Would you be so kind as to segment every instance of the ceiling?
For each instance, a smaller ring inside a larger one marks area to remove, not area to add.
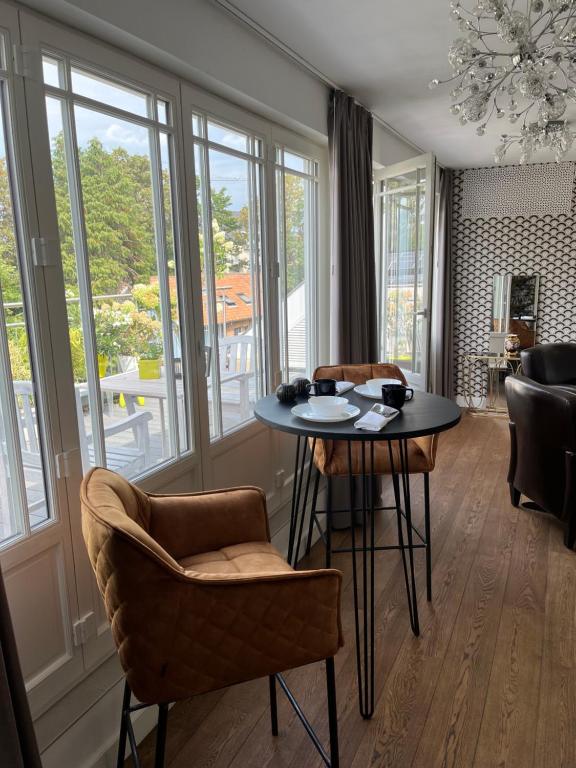
[[[457,118],[449,113],[451,86],[446,84],[430,91],[428,84],[433,77],[444,79],[451,75],[446,53],[449,45],[458,35],[458,29],[449,16],[449,0],[289,0],[233,0],[232,4],[344,90],[354,96],[399,133],[424,150],[433,152],[442,164],[455,168],[494,165],[493,156],[501,132],[515,133],[505,120],[493,120],[484,136],[477,137],[474,124],[460,125]],[[553,160],[552,155],[539,154],[538,162]],[[463,5],[472,9],[476,4],[475,0],[464,0]],[[511,151],[507,162],[518,162],[518,156]],[[569,159],[576,158],[575,146]]]

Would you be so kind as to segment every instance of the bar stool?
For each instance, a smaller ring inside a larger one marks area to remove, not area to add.
[[[399,446],[388,443],[376,444],[374,448],[374,474],[379,475],[392,475],[395,500],[395,507],[375,507],[375,511],[390,509],[401,510],[398,469],[406,462],[409,474],[422,474],[424,486],[424,516],[425,530],[423,535],[414,525],[413,530],[422,543],[414,546],[426,548],[426,560],[427,601],[432,600],[431,569],[430,493],[429,476],[434,469],[439,435],[410,438],[407,442],[407,456],[401,456]],[[317,526],[326,547],[327,565],[331,562],[332,549],[331,536],[331,516],[341,510],[332,509],[332,478],[348,476],[348,444],[342,441],[316,439],[314,450],[314,464],[327,483],[326,510],[316,511],[317,494],[314,494],[309,526],[306,552],[310,550],[313,527]],[[328,378],[362,384],[373,378],[395,378],[406,384],[406,379],[400,368],[392,364],[359,364],[353,365],[322,366],[316,369],[312,379]],[[361,444],[357,443],[352,446],[353,475],[364,475]],[[398,525],[399,545],[403,547],[402,520],[404,512],[398,514]],[[326,537],[321,529],[317,519],[320,514],[327,514]],[[350,512],[354,522],[354,511]],[[374,493],[372,487],[369,492]]]

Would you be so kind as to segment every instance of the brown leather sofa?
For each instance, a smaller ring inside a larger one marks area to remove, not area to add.
[[[277,735],[276,680],[287,690],[280,672],[326,659],[332,767],[338,765],[338,748],[333,657],[343,644],[340,615],[341,573],[336,570],[293,571],[270,542],[265,496],[258,488],[246,487],[204,493],[170,496],[146,494],[115,473],[96,467],[85,476],[81,489],[82,527],[88,552],[104,602],[126,681],[117,765],[122,766],[128,736],[134,756],[137,751],[130,719],[132,691],[142,704],[159,704],[156,768],[163,766],[168,703],[264,676],[269,676],[273,733]]]
[[[521,351],[522,372],[524,376],[542,384],[561,386],[566,385],[576,385],[576,343],[547,343],[537,345]]]
[[[557,517],[564,525],[566,546],[572,549],[576,535],[576,393],[558,386],[550,386],[524,376],[508,376],[505,383],[510,422],[511,449],[508,479],[512,504],[518,507],[522,493],[543,510]]]

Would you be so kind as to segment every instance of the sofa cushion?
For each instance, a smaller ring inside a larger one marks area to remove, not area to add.
[[[293,570],[273,545],[267,542],[248,542],[183,558],[178,563],[188,572],[216,574],[259,574],[285,573]]]

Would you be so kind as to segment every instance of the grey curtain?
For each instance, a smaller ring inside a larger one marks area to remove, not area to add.
[[[452,321],[452,226],[453,170],[441,168],[439,172],[435,228],[433,287],[431,339],[431,363],[430,367],[432,392],[447,397],[453,398],[453,346]]]
[[[2,573],[0,569],[0,765],[12,768],[42,768],[20,666],[16,646]]]
[[[364,363],[377,361],[377,325],[372,188],[372,141],[373,127],[371,114],[343,92],[335,90],[331,92],[328,123],[331,195],[331,329],[330,350],[332,363]]]

